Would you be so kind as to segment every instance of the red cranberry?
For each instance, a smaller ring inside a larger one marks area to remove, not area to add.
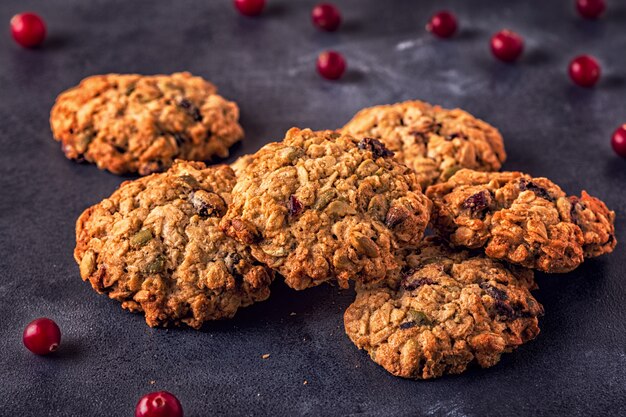
[[[261,14],[265,6],[266,0],[234,0],[235,7],[237,8],[240,13],[246,16],[257,16]]]
[[[602,15],[606,9],[606,4],[605,0],[576,0],[576,7],[580,15],[585,18],[590,19],[596,19]]]
[[[522,37],[512,31],[504,29],[492,36],[491,41],[491,49],[494,55],[499,59],[505,62],[512,62],[518,59],[522,52],[524,47],[524,43]]]
[[[32,48],[42,44],[46,35],[46,27],[43,19],[36,14],[32,13],[24,13],[15,15],[11,20],[10,23],[12,35],[15,41],[20,45],[27,48]]]
[[[612,137],[611,144],[614,151],[621,157],[626,158],[626,124],[621,125],[614,133]]]
[[[182,406],[178,399],[172,394],[166,391],[160,391],[147,394],[140,399],[135,408],[135,417],[183,417],[183,411]]]
[[[320,75],[327,79],[332,80],[336,80],[340,78],[345,71],[346,67],[346,62],[342,55],[337,52],[333,51],[327,51],[320,54],[317,60],[317,69]]]
[[[595,85],[599,79],[601,74],[601,68],[597,61],[592,57],[588,55],[581,55],[572,60],[569,65],[569,74],[572,80],[578,85],[584,87],[591,87]]]
[[[331,32],[337,30],[340,25],[342,20],[341,15],[338,8],[332,4],[328,3],[321,3],[313,8],[311,17],[314,25],[320,29]]]
[[[425,29],[439,37],[443,38],[447,38],[452,36],[456,32],[457,28],[457,20],[455,16],[451,13],[447,11],[440,11],[431,17]]]
[[[55,351],[58,349],[61,339],[61,333],[59,327],[53,320],[46,318],[39,318],[28,324],[24,330],[23,335],[23,344],[32,352],[39,355],[45,355]]]

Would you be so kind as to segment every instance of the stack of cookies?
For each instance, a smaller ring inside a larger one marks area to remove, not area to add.
[[[205,321],[232,317],[239,308],[268,298],[270,285],[277,276],[297,291],[328,282],[356,289],[356,299],[344,314],[345,328],[350,339],[393,375],[410,378],[431,378],[464,371],[472,361],[486,368],[496,364],[501,355],[536,337],[543,308],[533,297],[533,269],[555,274],[571,271],[586,259],[611,252],[616,244],[613,212],[601,201],[583,191],[580,197],[568,196],[552,181],[518,172],[498,172],[506,158],[502,137],[495,128],[461,110],[449,110],[416,101],[363,109],[340,130],[316,131],[292,128],[282,141],[270,143],[228,166],[207,166],[199,160],[228,156],[228,147],[243,137],[236,105],[218,96],[214,85],[186,73],[166,76],[109,75],[89,78],[59,97],[51,115],[52,130],[68,158],[85,160],[116,173],[153,174],[125,183],[107,199],[85,211],[77,220],[75,257],[83,279],[130,310],[143,312],[150,326],[184,323],[198,329]]]

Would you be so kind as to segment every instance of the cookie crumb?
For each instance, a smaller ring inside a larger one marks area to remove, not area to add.
[[[271,354],[267,353],[262,355],[262,359],[267,359],[271,356],[269,355]]]
[[[290,315],[291,316],[296,316],[296,313],[295,312],[291,312]]]
[[[153,385],[157,382],[155,380],[151,380],[150,379],[149,384]]]
[[[307,385],[308,383],[308,381],[306,380],[304,380],[303,385]]]

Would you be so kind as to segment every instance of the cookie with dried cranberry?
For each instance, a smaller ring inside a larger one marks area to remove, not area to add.
[[[488,256],[546,272],[568,272],[577,267],[585,257],[595,257],[612,251],[616,244],[614,224],[615,213],[609,210],[603,202],[583,191],[581,197],[567,196],[556,184],[545,178],[535,178],[519,172],[485,173],[462,169],[446,182],[429,187],[427,194],[434,203],[432,224],[439,234],[457,246],[472,248],[483,248]]]
[[[345,132],[358,137],[371,137],[379,140],[390,150],[394,152],[397,159],[405,163],[415,171],[423,188],[432,184],[447,180],[452,174],[462,168],[467,168],[482,171],[498,171],[506,159],[506,155],[502,138],[497,129],[485,122],[460,109],[447,109],[419,101],[408,101],[400,103],[370,107],[360,111],[341,129]]]
[[[343,315],[346,333],[356,346],[367,351],[374,362],[382,366],[391,374],[405,378],[426,379],[461,373],[473,362],[485,368],[495,365],[502,355],[533,339],[539,334],[538,319],[543,313],[543,308],[529,292],[536,287],[531,270],[510,266],[482,255],[472,255],[467,251],[455,250],[435,239],[428,238],[421,246],[406,256],[406,265],[402,274],[396,276],[396,286],[367,287],[357,286],[357,297]]]
[[[177,159],[206,161],[214,157],[228,157],[230,146],[242,139],[243,131],[238,122],[239,110],[236,104],[219,96],[214,85],[188,73],[152,76],[111,74],[94,76],[84,79],[79,85],[60,94],[51,112],[50,122],[54,138],[62,143],[62,149],[69,159],[84,160],[117,174],[130,173],[148,174],[165,170]]]
[[[230,194],[236,179],[233,171],[227,166],[206,167],[202,162],[186,162],[178,161],[166,172],[126,182],[108,198],[86,210],[77,220],[75,258],[80,267],[81,278],[90,282],[95,290],[121,302],[123,308],[144,313],[147,323],[151,326],[183,323],[198,329],[205,321],[232,317],[238,309],[268,298],[273,272],[253,259],[246,245],[239,243],[225,235],[219,227],[220,218],[224,215],[231,198]]]
[[[294,128],[288,131],[283,141],[267,145],[247,160],[241,167],[236,185],[233,190],[233,201],[222,223],[227,234],[241,242],[250,245],[254,257],[283,275],[288,285],[296,289],[303,289],[334,279],[342,286],[347,286],[348,280],[373,281],[382,279],[388,270],[399,267],[393,255],[398,249],[419,243],[429,219],[430,203],[422,193],[413,171],[391,158],[393,154],[377,140],[356,138],[331,131],[316,132]]]

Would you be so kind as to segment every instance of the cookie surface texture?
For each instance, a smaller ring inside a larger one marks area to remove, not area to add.
[[[252,254],[261,262],[273,268],[285,277],[286,283],[293,288],[302,289],[335,279],[343,286],[350,280],[372,281],[383,278],[388,269],[398,268],[393,253],[404,246],[417,244],[421,239],[429,218],[430,202],[422,193],[415,176],[407,167],[394,161],[391,154],[378,140],[360,140],[331,131],[314,132],[310,130],[293,128],[287,134],[284,141],[268,144],[245,161],[233,193],[233,202],[222,222],[225,231],[231,236],[252,246]]]
[[[498,171],[506,158],[503,140],[497,129],[485,122],[460,109],[449,110],[420,101],[407,101],[395,104],[375,106],[361,110],[341,129],[346,133],[359,137],[371,137],[379,140],[390,150],[394,152],[397,159],[406,164],[415,171],[423,188],[435,183],[445,181],[455,172],[463,168],[485,171]]]
[[[614,224],[615,213],[609,210],[602,201],[583,192],[581,197],[567,196],[559,186],[545,178],[535,178],[519,172],[485,173],[462,169],[446,182],[429,187],[427,193],[434,203],[432,224],[439,234],[456,246],[471,248],[483,248],[488,256],[546,272],[567,272],[573,270],[587,257],[592,257],[611,252],[616,244]]]
[[[238,122],[239,110],[236,104],[217,95],[215,86],[201,78],[187,73],[176,73],[171,75],[146,76],[113,74],[93,76],[83,80],[78,86],[61,93],[51,111],[50,122],[54,138],[61,143],[63,152],[70,159],[94,163],[100,168],[118,174],[137,172],[141,175],[164,171],[177,159],[206,161],[215,157],[228,157],[230,146],[243,138],[243,131]]]
[[[152,326],[184,323],[198,329],[205,321],[232,317],[239,308],[267,299],[273,272],[252,258],[247,247],[226,236],[219,227],[220,218],[225,214],[235,180],[234,172],[227,166],[206,167],[203,163],[178,161],[166,172],[123,183],[110,197],[84,211],[76,222],[76,246],[74,254],[82,279],[90,282],[95,290],[121,302],[125,309],[144,313],[147,323]]]
[[[543,313],[543,308],[529,292],[535,288],[532,271],[517,267],[511,267],[481,255],[472,255],[467,251],[454,250],[432,238],[428,238],[424,244],[406,257],[407,265],[394,286],[368,287],[357,286],[357,299],[345,312],[344,319],[346,333],[356,346],[367,351],[374,362],[382,366],[393,375],[415,379],[426,379],[461,373],[473,362],[486,368],[495,365],[503,353],[511,351],[520,345],[533,339],[539,334],[538,319]]]

